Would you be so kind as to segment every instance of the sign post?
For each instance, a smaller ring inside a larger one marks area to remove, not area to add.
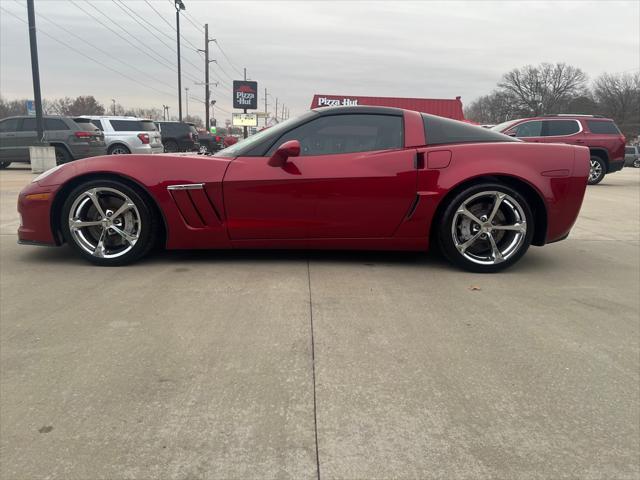
[[[233,108],[242,109],[246,115],[247,110],[257,110],[257,82],[253,81],[239,80],[233,80]],[[247,138],[247,128],[245,125],[244,130],[244,138]],[[245,71],[245,78],[246,76],[246,69]]]

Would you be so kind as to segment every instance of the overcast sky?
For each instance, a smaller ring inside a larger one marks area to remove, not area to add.
[[[251,79],[259,82],[259,105],[263,105],[264,86],[296,115],[308,109],[314,93],[348,95],[401,96],[450,99],[460,95],[465,104],[493,89],[503,73],[515,67],[543,62],[565,62],[580,67],[592,78],[604,72],[637,71],[640,67],[640,1],[446,1],[252,1],[184,0],[187,15],[196,25],[209,24],[210,37],[216,38],[232,63],[211,43],[211,58],[216,59],[226,74],[212,63],[211,74],[229,86],[245,66]],[[145,24],[114,0],[35,0],[43,97],[94,95],[107,106],[113,97],[123,106],[146,107],[170,105],[172,115],[177,112],[177,74],[175,70],[175,13],[172,0],[148,0],[158,13],[143,0],[125,0],[126,6],[149,23]],[[33,97],[25,0],[0,0],[0,94],[7,99]],[[203,81],[204,59],[194,50],[204,46],[204,33],[182,17],[183,87],[189,87],[191,96],[204,99],[203,87],[194,84]],[[231,111],[231,92],[222,85],[213,89],[219,107]],[[204,107],[193,98],[189,103],[190,112],[203,116]],[[217,111],[217,119],[230,116]],[[269,110],[273,110],[273,98],[269,97]],[[55,41],[65,42],[77,51]],[[103,25],[84,11],[101,20]]]

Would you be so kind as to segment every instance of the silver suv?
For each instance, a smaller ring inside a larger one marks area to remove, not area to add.
[[[143,154],[164,153],[164,148],[162,142],[161,135],[153,121],[151,120],[128,116],[90,116],[86,115],[78,118],[88,119],[97,127],[104,132],[105,139],[108,154]]]

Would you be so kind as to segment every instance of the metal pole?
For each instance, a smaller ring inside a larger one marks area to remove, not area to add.
[[[278,99],[276,96],[275,105],[275,120],[277,124],[278,117],[277,119],[278,107]]]
[[[112,101],[112,113],[115,117],[116,113],[116,103],[115,99],[111,99]]]
[[[243,137],[246,139],[248,136],[248,130],[247,126],[244,126],[243,129]],[[246,82],[246,68],[244,68],[244,79]],[[247,109],[245,107],[244,111],[245,115],[247,113]]]
[[[32,74],[34,94],[34,99],[36,114],[36,128],[39,141],[42,141],[44,135],[42,103],[38,60],[37,41],[35,21],[35,17],[34,0],[27,0],[28,20],[31,60]]]
[[[209,47],[208,28],[208,24],[204,24],[205,36],[205,127],[209,132],[211,127],[210,120],[210,101],[209,78]]]
[[[265,87],[264,101],[265,105],[264,112],[264,125],[266,128],[267,124],[267,90]]]
[[[189,117],[188,103],[189,99],[188,95],[189,89],[188,87],[185,87],[185,91],[186,109],[186,117]]]
[[[182,98],[181,89],[182,91],[181,82],[181,59],[180,36],[180,8],[176,7],[177,43],[177,58],[178,80],[178,117],[180,122],[182,122]]]

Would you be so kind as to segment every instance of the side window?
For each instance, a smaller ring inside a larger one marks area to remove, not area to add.
[[[605,134],[620,135],[620,131],[614,122],[610,121],[594,120],[587,120],[587,124],[591,132],[597,134]]]
[[[71,130],[64,121],[60,119],[54,118],[46,118],[44,123],[44,128],[49,131],[64,130]]]
[[[625,150],[625,154],[630,155],[631,155],[635,154],[635,149],[632,147],[626,147]]]
[[[114,131],[144,131],[145,129],[140,121],[134,120],[110,120],[111,125]]]
[[[0,122],[0,133],[16,132],[17,130],[19,118],[10,118]]]
[[[529,121],[521,124],[515,127],[515,131],[516,137],[535,137],[542,136],[542,129],[543,121]]]
[[[102,131],[103,129],[101,122],[99,119],[94,119],[96,120],[91,120],[91,123],[97,127],[98,129]]]
[[[403,148],[403,121],[401,116],[365,114],[347,114],[343,115],[324,116],[296,128],[284,134],[269,150],[268,155],[272,154],[279,145],[290,140],[299,140],[301,147],[301,156],[327,155]]]
[[[36,118],[31,117],[29,118],[24,118],[22,124],[20,128],[20,131],[36,131]]]
[[[571,135],[580,132],[580,127],[578,122],[574,120],[548,120],[544,121],[543,136],[562,136]]]

